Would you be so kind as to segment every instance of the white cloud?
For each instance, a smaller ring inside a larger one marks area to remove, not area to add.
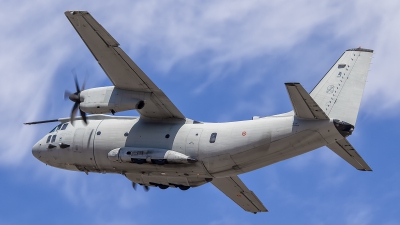
[[[400,17],[396,11],[399,3],[387,0],[378,5],[370,1],[358,1],[347,3],[337,3],[336,1],[318,2],[306,0],[298,1],[283,6],[281,1],[255,1],[203,1],[199,2],[173,1],[158,2],[154,1],[142,1],[133,3],[130,7],[120,10],[128,13],[100,15],[101,9],[97,7],[92,14],[96,17],[98,13],[100,22],[122,43],[122,47],[135,58],[145,56],[151,59],[151,64],[163,73],[167,73],[172,67],[183,63],[192,70],[200,70],[207,73],[194,91],[198,94],[203,92],[211,84],[220,85],[216,82],[227,78],[241,67],[243,62],[266,55],[292,55],[291,48],[300,44],[305,46],[300,50],[307,51],[311,48],[321,48],[315,52],[323,57],[331,48],[326,48],[321,41],[315,43],[312,37],[317,36],[324,38],[325,42],[344,48],[363,46],[376,50],[366,91],[363,106],[378,113],[396,106],[400,100],[396,92],[399,76],[395,76],[397,59],[399,50],[396,43],[399,38],[398,32],[394,29]],[[245,75],[247,80],[258,79],[250,71]],[[199,63],[197,56],[208,55]],[[374,107],[378,102],[381,106],[379,110]],[[247,85],[249,92],[254,85]],[[310,66],[302,61],[303,66]]]
[[[42,165],[35,170],[34,177],[34,181],[45,180],[61,194],[64,196],[67,202],[74,206],[83,206],[89,210],[100,212],[105,211],[111,205],[121,210],[147,205],[148,201],[141,191],[135,191],[130,184],[130,181],[123,176],[118,174],[106,175],[94,173],[90,173],[87,175],[82,172],[75,172],[57,169],[48,166]]]
[[[14,20],[10,24],[6,23],[13,15],[25,15],[30,13],[29,7],[17,7],[7,12],[2,11],[3,18],[1,20],[5,29],[0,36],[0,45],[2,50],[0,53],[0,71],[2,71],[0,91],[0,101],[2,102],[0,122],[5,129],[0,130],[0,135],[5,138],[2,144],[2,150],[0,153],[0,162],[4,165],[17,164],[31,149],[38,127],[23,127],[22,123],[31,120],[38,119],[38,114],[44,112],[44,106],[49,111],[49,105],[45,106],[46,102],[54,96],[49,91],[50,84],[53,82],[52,77],[62,61],[64,61],[69,49],[56,37],[63,33],[63,29],[59,27],[60,20],[58,19],[47,21],[48,23],[41,23],[36,26],[25,26],[32,20],[36,22],[40,21],[46,15],[40,14],[33,18],[26,16],[21,16]],[[53,29],[58,26],[60,29]]]
[[[88,51],[62,13],[67,9],[87,9],[121,43],[123,48],[135,59],[144,59],[153,67],[157,68],[164,76],[176,66],[183,66],[187,75],[167,74],[171,76],[181,76],[186,79],[193,79],[190,71],[205,72],[193,74],[201,77],[194,91],[200,96],[212,84],[228,89],[221,81],[228,79],[250,61],[263,56],[276,57],[306,55],[305,50],[322,57],[331,54],[332,49],[362,46],[376,50],[364,99],[363,107],[371,112],[378,113],[390,111],[394,112],[400,100],[397,89],[400,78],[396,73],[400,49],[397,43],[400,34],[396,29],[400,21],[398,10],[400,2],[386,0],[379,2],[357,0],[352,3],[320,2],[305,0],[288,3],[280,1],[177,1],[127,1],[95,3],[56,3],[44,0],[1,3],[0,22],[2,29],[0,36],[0,68],[2,72],[0,85],[1,117],[2,130],[0,134],[3,138],[0,154],[0,165],[6,167],[11,165],[36,169],[38,180],[44,181],[60,191],[71,205],[81,204],[93,211],[100,204],[115,204],[120,209],[133,208],[140,204],[147,204],[148,200],[138,192],[131,192],[129,183],[120,176],[114,188],[119,189],[120,193],[112,193],[106,186],[96,189],[92,187],[104,186],[104,179],[99,176],[89,176],[53,168],[45,170],[29,163],[22,163],[28,154],[30,160],[35,160],[30,154],[31,145],[44,134],[42,128],[36,126],[22,127],[22,122],[41,119],[49,119],[60,114],[60,108],[55,107],[56,103],[69,110],[70,104],[58,103],[61,94],[67,87],[55,85],[59,78],[56,73],[63,67],[74,68],[77,64],[83,68],[95,66],[95,79],[107,79],[96,64]],[[256,115],[266,115],[277,109],[281,98],[271,100],[272,93],[276,91],[275,84],[268,84],[255,101],[248,101],[248,96],[235,98],[233,110],[227,109],[219,120],[233,120],[245,111],[252,111]],[[275,194],[283,196],[286,206],[297,204],[303,206],[319,204],[316,198],[302,204],[303,198],[281,188],[281,178],[275,173],[269,176],[265,186]],[[261,65],[237,77],[244,80],[237,88],[249,94],[256,85],[267,80],[262,74],[271,72],[262,68],[273,65]],[[328,166],[328,170],[334,170],[341,159],[330,159],[331,153],[322,153],[315,155],[303,155],[294,167],[303,168],[311,160],[321,161]],[[359,211],[352,211],[354,218],[349,213],[348,224],[369,223],[371,208],[365,207]],[[297,70],[305,71],[304,67],[319,67],[320,60],[311,62],[305,61],[292,62],[294,70],[292,74],[278,74],[291,78],[295,75],[307,78],[308,74],[297,74]],[[342,183],[346,177],[339,175],[334,178],[330,172],[331,184],[327,181],[326,186]],[[231,223],[231,219],[223,218],[212,222],[216,224]],[[293,53],[295,47],[303,52]],[[110,218],[110,222],[122,220]]]

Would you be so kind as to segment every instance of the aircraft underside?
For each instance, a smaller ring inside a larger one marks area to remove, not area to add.
[[[34,155],[40,160],[49,165],[64,169],[86,172],[122,174],[135,183],[146,186],[156,186],[161,188],[176,187],[183,189],[199,186],[218,178],[246,173],[272,164],[307,152],[325,145],[330,136],[323,137],[320,130],[315,129],[321,126],[319,122],[310,123],[306,121],[296,120],[291,116],[285,117],[266,117],[258,120],[216,124],[179,124],[151,125],[141,122],[137,118],[129,119],[121,119],[91,120],[87,127],[79,123],[75,127],[67,126],[64,130],[56,129],[38,143],[42,149],[48,151],[47,155],[40,151]],[[201,141],[210,138],[214,133],[218,134],[213,143]],[[282,128],[273,130],[267,128],[280,122]],[[333,124],[329,122],[323,122],[328,130]],[[167,141],[172,135],[175,139],[174,144]],[[338,131],[331,133],[338,137],[342,137]],[[147,147],[141,146],[141,140],[145,140]],[[243,137],[243,141],[237,139]],[[146,140],[152,140],[151,144]],[[63,127],[64,123],[58,126]],[[160,131],[165,130],[165,134]],[[59,148],[50,147],[55,146]]]
[[[326,146],[358,170],[373,171],[346,139],[354,130],[373,50],[360,48],[350,49],[345,52],[311,92],[307,92],[299,82],[284,83],[294,110],[287,113],[266,117],[255,117],[251,120],[225,123],[203,123],[186,118],[171,101],[129,57],[119,46],[118,42],[86,11],[66,11],[65,15],[111,81],[113,86],[85,89],[85,83],[81,87],[76,76],[75,80],[76,92],[65,91],[65,97],[73,102],[71,116],[67,118],[26,123],[30,125],[51,122],[62,122],[34,145],[32,149],[33,155],[45,164],[64,169],[92,173],[110,173],[121,174],[133,182],[134,189],[137,183],[147,188],[153,186],[163,189],[171,187],[187,190],[210,182],[246,211],[255,213],[268,211],[258,198],[240,179],[237,175],[258,169],[321,147]],[[115,113],[135,109],[141,117],[124,117],[101,115],[105,113]],[[81,117],[74,118],[79,110]]]

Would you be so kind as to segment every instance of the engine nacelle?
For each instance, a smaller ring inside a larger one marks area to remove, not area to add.
[[[132,91],[119,89],[115,87],[112,86],[108,87],[103,87],[84,90],[80,94],[81,101],[80,105],[80,109],[85,112],[93,114],[97,114],[112,113],[130,110],[135,109],[142,109],[145,105],[145,100],[150,98],[151,93],[139,92]]]
[[[142,164],[143,163],[152,163],[162,165],[166,163],[173,163],[180,164],[184,163],[184,164],[197,162],[197,160],[190,157],[184,154],[175,151],[163,149],[134,148],[132,147],[121,147],[123,148],[118,148],[111,150],[108,154],[108,160],[116,162],[125,162]]]

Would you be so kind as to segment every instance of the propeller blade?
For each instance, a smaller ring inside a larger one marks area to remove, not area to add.
[[[70,121],[71,119],[71,123],[73,126],[74,119],[79,106],[79,102],[75,102],[72,109],[71,114]]]
[[[74,78],[76,90],[77,94],[78,93],[80,92],[79,85],[76,74],[74,74]]]
[[[148,192],[150,188],[148,187],[150,186],[144,186],[144,190],[147,192]]]
[[[82,87],[80,91],[83,91],[85,88],[87,79],[87,75],[86,75],[83,82]]]
[[[86,112],[85,112],[80,109],[78,110],[80,110],[80,114],[84,123],[87,125],[88,124],[86,114]]]
[[[136,189],[136,183],[132,182],[132,186],[135,191]]]
[[[86,83],[86,76],[81,89],[79,88],[79,84],[76,73],[75,69],[71,70],[71,71],[74,77],[74,79],[76,91],[75,93],[72,93],[66,90],[64,94],[64,99],[68,98],[67,97],[73,102],[74,102],[73,108],[72,108],[70,120],[72,125],[73,125],[74,121],[78,108],[79,108],[80,114],[84,123],[87,125],[88,124],[87,119],[86,112],[85,112],[80,109],[80,105],[81,101],[80,96],[81,91],[84,90]]]
[[[69,97],[72,93],[67,90],[65,90],[64,95],[64,100],[69,99]]]

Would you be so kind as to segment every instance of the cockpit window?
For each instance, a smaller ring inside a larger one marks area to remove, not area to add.
[[[55,142],[56,138],[57,135],[53,135],[51,141],[51,143]]]
[[[212,133],[210,137],[210,143],[215,143],[217,135],[217,133]]]
[[[55,131],[57,127],[57,126],[53,128],[49,133],[51,133]]]
[[[51,138],[51,135],[49,135],[47,139],[46,143],[49,143]]]
[[[61,128],[63,124],[60,124],[58,125],[52,129],[49,133],[55,132],[56,131],[61,129],[59,128]],[[65,124],[64,123],[64,125],[65,125]]]
[[[65,130],[67,128],[68,124],[69,123],[65,123],[65,125],[64,123],[61,129],[61,130]]]

